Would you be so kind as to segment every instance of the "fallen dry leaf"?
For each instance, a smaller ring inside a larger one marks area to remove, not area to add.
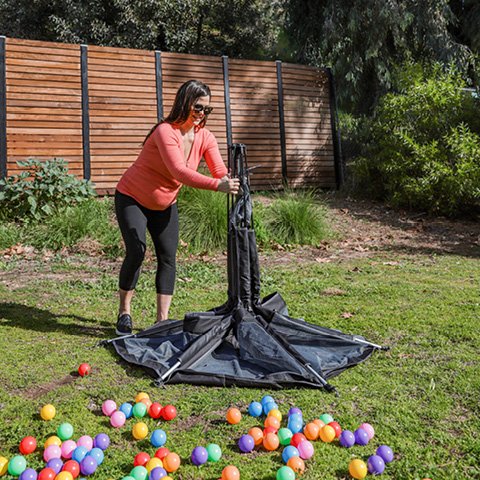
[[[350,318],[354,316],[354,314],[350,312],[344,312],[340,315],[342,318],[346,318],[346,319]]]

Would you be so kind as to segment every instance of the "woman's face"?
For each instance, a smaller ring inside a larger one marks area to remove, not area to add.
[[[210,113],[212,108],[210,106],[210,96],[203,96],[198,98],[197,99],[191,108],[191,112],[189,120],[191,120],[194,125],[199,125],[203,121],[204,117]]]

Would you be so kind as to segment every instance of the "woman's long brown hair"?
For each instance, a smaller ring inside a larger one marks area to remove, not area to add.
[[[189,118],[192,106],[195,104],[198,98],[205,96],[211,97],[211,93],[209,87],[201,81],[195,80],[190,80],[181,85],[177,92],[172,108],[168,116],[157,123],[153,126],[143,141],[142,145],[145,145],[146,141],[159,125],[165,122],[173,124],[182,124]],[[198,127],[198,128],[202,128],[206,125],[207,116],[204,117]]]

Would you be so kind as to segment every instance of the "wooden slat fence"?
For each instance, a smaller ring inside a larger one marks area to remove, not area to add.
[[[60,157],[68,161],[70,172],[93,180],[99,193],[112,193],[120,176],[138,155],[145,135],[163,114],[170,111],[178,87],[187,79],[196,78],[211,86],[214,111],[206,126],[215,134],[226,162],[229,141],[246,144],[250,166],[259,165],[252,177],[252,189],[275,189],[287,184],[293,187],[338,187],[340,161],[335,142],[336,136],[330,71],[300,65],[272,62],[105,47],[71,45],[0,37],[0,176],[18,173],[17,161],[32,157],[42,159]]]

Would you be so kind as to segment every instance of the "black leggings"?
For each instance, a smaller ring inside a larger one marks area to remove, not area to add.
[[[115,191],[115,211],[126,249],[126,255],[120,271],[119,284],[120,289],[129,291],[135,289],[146,250],[146,230],[148,229],[154,244],[157,259],[156,288],[157,293],[161,294],[172,295],[174,290],[176,271],[176,253],[178,245],[178,212],[176,203],[161,211],[151,210],[144,207],[131,197]]]

